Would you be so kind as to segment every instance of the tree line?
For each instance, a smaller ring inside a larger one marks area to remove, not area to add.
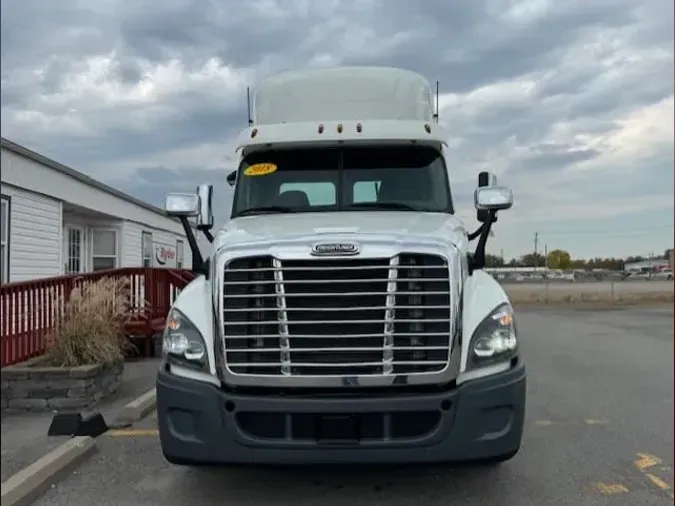
[[[551,269],[597,269],[624,270],[625,264],[635,262],[645,261],[650,259],[649,257],[639,256],[631,256],[624,258],[600,258],[580,259],[572,258],[569,252],[559,249],[548,252],[547,257],[540,253],[529,253],[517,258],[513,258],[508,261],[500,255],[486,254],[486,267],[547,267]],[[662,257],[652,257],[653,260],[659,258],[668,259],[670,250],[666,250]]]

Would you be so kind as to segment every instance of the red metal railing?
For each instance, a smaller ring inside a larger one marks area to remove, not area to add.
[[[83,274],[40,279],[23,282],[0,285],[0,316],[1,360],[2,366],[14,364],[44,354],[47,336],[53,331],[62,314],[65,304],[74,288],[107,277],[118,278],[125,277],[129,279],[131,315],[126,328],[127,335],[145,338],[146,352],[150,353],[153,335],[162,329],[166,316],[177,293],[193,279],[194,275],[191,271],[180,269],[142,268],[122,268]]]

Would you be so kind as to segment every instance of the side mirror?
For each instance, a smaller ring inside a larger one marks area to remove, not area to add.
[[[513,204],[513,194],[511,189],[499,186],[490,186],[488,187],[477,188],[474,193],[474,200],[475,208],[479,211],[494,211],[505,210],[511,208]]]
[[[232,187],[235,185],[236,179],[237,171],[231,171],[227,176],[226,180],[228,184]]]
[[[492,173],[485,171],[479,173],[478,178],[478,188],[488,187],[492,186],[496,186],[497,182],[497,177]],[[478,222],[483,223],[487,222],[488,216],[488,211],[478,210],[476,216]],[[493,218],[493,223],[497,221],[497,217],[495,215]]]
[[[197,216],[200,212],[200,199],[198,195],[185,193],[174,193],[167,195],[165,202],[165,211],[169,216],[178,217],[192,217]]]
[[[197,217],[197,228],[203,231],[211,243],[214,239],[208,230],[213,226],[212,201],[213,186],[204,184],[197,187],[197,192],[192,194],[184,193],[174,193],[167,195],[165,203],[166,213],[170,216],[179,218],[186,236],[192,255],[192,271],[203,275],[208,276],[208,262],[205,262],[198,245],[193,229],[194,225],[189,222],[188,217]]]
[[[214,221],[212,207],[213,185],[203,184],[197,187],[197,194],[199,202],[199,208],[197,224],[200,230],[209,229],[213,228]]]

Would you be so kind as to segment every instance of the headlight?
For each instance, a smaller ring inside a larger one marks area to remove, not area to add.
[[[208,361],[206,348],[204,340],[201,334],[191,322],[181,313],[173,308],[168,316],[163,337],[163,351],[170,361],[191,368],[204,369],[207,365]]]
[[[467,369],[480,367],[508,360],[517,354],[517,347],[516,328],[513,315],[513,310],[509,304],[504,304],[498,307],[479,324],[471,339],[469,361]]]

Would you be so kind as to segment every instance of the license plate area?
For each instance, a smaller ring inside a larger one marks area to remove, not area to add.
[[[361,438],[361,429],[358,417],[350,415],[338,415],[323,414],[314,416],[314,426],[315,438],[318,443],[325,444],[351,444],[358,443]]]

